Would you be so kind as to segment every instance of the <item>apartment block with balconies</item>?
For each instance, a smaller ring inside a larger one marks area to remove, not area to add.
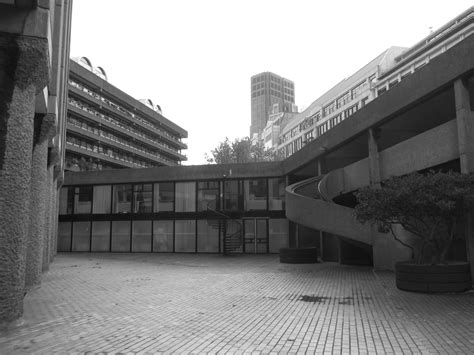
[[[86,170],[96,170],[122,168],[138,168],[180,165],[187,158],[181,151],[187,148],[182,139],[187,137],[187,131],[180,127],[163,116],[160,106],[156,105],[150,100],[137,100],[112,85],[108,82],[105,70],[100,67],[94,67],[88,58],[82,57],[70,61],[70,67],[68,87],[68,97],[66,151],[65,161],[67,170],[77,171]]]

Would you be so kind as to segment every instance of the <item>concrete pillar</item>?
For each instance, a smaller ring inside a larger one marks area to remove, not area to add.
[[[52,210],[52,215],[53,219],[52,224],[52,234],[50,240],[50,262],[53,262],[54,257],[57,253],[57,238],[59,210],[59,192],[63,182],[64,173],[60,165],[63,161],[63,157],[56,146],[53,146],[50,151],[50,159],[51,165],[54,165],[53,169],[52,194],[52,199],[53,203]]]
[[[46,211],[45,226],[45,230],[43,242],[43,251],[42,270],[45,271],[49,270],[50,257],[51,251],[51,242],[53,230],[54,217],[53,216],[53,206],[55,202],[54,198],[53,189],[53,182],[54,184],[53,175],[54,166],[48,166],[47,176]]]
[[[457,79],[454,84],[455,102],[456,116],[458,132],[458,139],[460,163],[461,173],[474,173],[474,113],[471,108],[470,101],[469,87],[466,79]],[[466,242],[467,256],[471,266],[471,275],[474,275],[474,204],[471,204],[467,219],[465,236],[466,234]]]
[[[29,228],[29,215],[31,170],[33,141],[35,97],[46,86],[48,78],[48,41],[43,39],[0,33],[0,187],[0,274],[0,327],[19,318],[23,311],[23,303],[25,280],[26,241]]]
[[[52,210],[53,211],[53,215],[52,232],[50,243],[50,262],[52,262],[54,258],[54,257],[57,253],[57,246],[58,230],[58,226],[59,204],[59,192],[60,191],[55,188],[56,184],[56,180],[54,180],[53,183],[53,201],[55,201],[55,203]]]
[[[324,238],[323,231],[320,230],[319,233],[319,249],[321,260],[322,261],[324,261]],[[324,170],[323,163],[323,157],[322,157],[318,159],[317,164],[317,175],[320,176],[323,174],[323,168]]]
[[[49,194],[48,167],[48,146],[50,138],[55,135],[55,115],[51,114],[35,116],[35,123],[32,163],[31,167],[30,218],[29,234],[28,236],[26,265],[25,282],[27,288],[40,284],[43,267],[43,252],[45,243],[47,226],[47,215]]]
[[[409,260],[411,255],[411,250],[396,241],[391,233],[379,231],[377,226],[372,226],[371,231],[373,259],[374,269],[379,270],[394,270],[395,262],[400,261]],[[377,142],[380,137],[381,131],[374,129],[370,129],[368,133],[369,174],[370,184],[373,188],[381,188],[381,163],[379,155],[378,143]],[[406,232],[400,226],[394,226],[394,228],[397,232],[397,237],[406,238]]]
[[[390,245],[392,241],[389,235],[384,236],[379,234],[376,226],[372,226],[371,231],[374,268],[377,270],[392,269],[392,262],[390,252],[391,250]],[[381,179],[380,164],[379,152],[377,140],[380,138],[380,129],[369,129],[368,134],[368,157],[369,177],[370,185],[374,188],[380,188]]]
[[[378,145],[377,141],[380,136],[380,129],[369,129],[368,134],[368,153],[369,171],[369,175],[370,185],[380,187],[381,178],[380,165],[380,161],[378,149]]]
[[[467,80],[459,79],[454,83],[456,118],[458,131],[458,140],[461,171],[463,173],[467,173],[474,172],[474,114],[470,106],[470,101]]]

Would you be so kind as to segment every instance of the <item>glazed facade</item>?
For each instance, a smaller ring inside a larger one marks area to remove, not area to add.
[[[216,179],[194,180],[161,180],[112,184],[72,185],[61,188],[59,211],[58,251],[109,252],[152,252],[221,253],[225,251],[225,243],[234,233],[244,240],[233,252],[242,253],[278,253],[279,248],[288,246],[288,222],[285,217],[285,178],[279,177],[227,178],[221,177]]]

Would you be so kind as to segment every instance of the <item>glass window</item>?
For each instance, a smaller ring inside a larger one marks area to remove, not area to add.
[[[348,103],[351,99],[351,92],[346,92],[346,93],[341,96],[341,97],[337,99],[337,108],[340,108]]]
[[[93,213],[96,214],[102,214],[100,213],[111,214],[111,185],[100,185],[93,187]]]
[[[60,252],[67,252],[71,251],[71,222],[59,222],[58,225],[58,231],[57,250]]]
[[[152,184],[140,184],[133,186],[133,213],[152,213]]]
[[[196,196],[196,182],[179,182],[175,184],[176,192],[176,212],[195,212]]]
[[[112,221],[112,231],[111,252],[130,252],[130,221]]]
[[[90,214],[92,205],[92,186],[83,186],[81,187],[76,187],[74,197],[74,214]]]
[[[224,184],[224,207],[223,205],[224,210],[238,210],[239,208],[239,181],[237,180],[232,180],[228,181],[225,181]]]
[[[197,249],[198,252],[211,253],[215,253],[219,252],[219,220],[199,220],[198,223]]]
[[[269,196],[269,210],[285,210],[285,178],[268,178]]]
[[[331,103],[324,107],[323,110],[323,115],[324,117],[328,115],[329,115],[335,111],[336,107],[335,102],[331,102]]]
[[[267,188],[266,179],[254,179],[250,180],[244,180],[244,208],[246,211],[255,210],[263,210],[267,209]]]
[[[93,221],[92,224],[92,233],[91,252],[106,252],[110,251],[110,221]]]
[[[195,220],[175,220],[175,252],[196,252],[196,229],[195,231],[196,224]]]
[[[256,240],[256,245],[257,249],[256,252],[259,253],[267,253],[268,242],[267,231],[267,220],[263,219],[257,219],[256,222],[256,233],[257,231]]]
[[[74,197],[74,187],[64,187],[60,189],[59,210],[59,214],[62,215],[71,214],[73,213]]]
[[[174,182],[165,182],[163,183],[154,183],[154,212],[174,211]]]
[[[152,225],[152,221],[133,221],[132,230],[132,252],[151,252],[151,247]]]
[[[255,229],[256,228],[255,221],[254,219],[250,219],[248,220],[244,220],[244,244],[245,252],[248,253],[254,254],[256,250],[256,246]]]
[[[219,183],[216,181],[209,181],[205,182],[198,182],[198,211],[207,211],[208,209],[213,210],[218,210],[219,192]]]
[[[91,231],[90,227],[91,223],[89,221],[85,222],[73,222],[72,249],[73,252],[80,251],[90,251],[90,243]]]
[[[132,189],[132,184],[124,184],[122,185],[113,185],[113,213],[131,213]]]
[[[289,246],[288,221],[287,219],[269,219],[269,253],[279,253],[279,249]]]
[[[153,223],[153,252],[173,252],[173,230],[174,225],[172,220],[154,220]]]

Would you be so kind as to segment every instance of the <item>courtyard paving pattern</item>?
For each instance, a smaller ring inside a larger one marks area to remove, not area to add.
[[[42,285],[26,294],[23,324],[0,333],[0,354],[105,353],[225,354],[311,354],[315,353],[340,354],[474,354],[474,293],[431,295],[403,292],[396,289],[393,272],[373,272],[371,268],[347,266],[330,263],[303,265],[280,264],[276,255],[226,257],[218,255],[160,254],[59,254],[43,278]]]

